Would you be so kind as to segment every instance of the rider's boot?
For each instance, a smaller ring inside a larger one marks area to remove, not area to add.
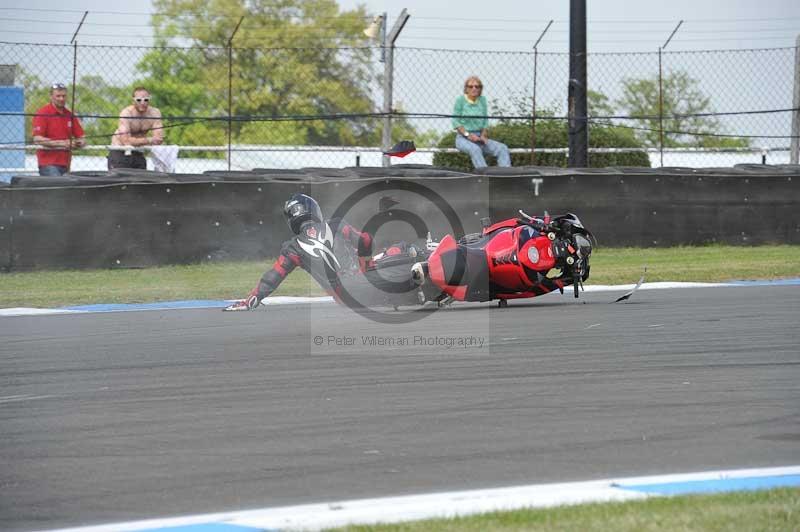
[[[418,262],[413,265],[411,269],[411,274],[413,282],[418,286],[423,285],[428,274],[428,266],[427,262]]]

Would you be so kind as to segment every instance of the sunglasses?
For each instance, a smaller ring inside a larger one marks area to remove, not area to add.
[[[471,89],[473,88],[482,89],[482,85],[467,85],[467,88]]]
[[[150,100],[149,96],[144,98],[134,98],[134,100],[138,103],[149,102]]]
[[[51,85],[51,89],[54,90],[66,90],[66,85],[62,83],[55,83]]]

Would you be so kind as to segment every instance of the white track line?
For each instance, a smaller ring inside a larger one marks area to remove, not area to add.
[[[800,475],[800,466],[779,467],[705,472],[522,486],[482,490],[460,491],[394,497],[354,500],[201,515],[65,529],[50,532],[130,532],[155,531],[171,527],[211,525],[228,525],[234,531],[236,526],[251,530],[318,530],[355,524],[368,524],[397,522],[435,518],[445,518],[497,511],[557,506],[593,502],[621,501],[646,498],[653,496],[632,490],[630,486],[712,480],[739,479],[793,475]]]
[[[668,282],[643,283],[639,290],[650,290],[684,288],[767,286],[773,283],[765,281],[751,284],[733,283]],[[92,310],[27,308],[0,308],[0,316],[21,316],[78,313],[106,312],[102,310]],[[261,304],[267,306],[290,304],[308,304],[313,303],[317,304],[334,302],[330,296],[312,297],[274,296],[264,299]],[[628,291],[633,289],[636,284],[628,284],[624,285],[591,285],[585,286],[585,292],[599,292]],[[159,307],[137,308],[137,305],[131,305],[131,309],[114,308],[113,312],[151,310],[180,310],[184,307],[167,306],[178,302],[167,302],[163,308]],[[196,308],[215,308],[224,306],[225,302],[221,301],[217,305],[205,307],[193,307]],[[800,285],[800,280],[791,280],[793,284]]]

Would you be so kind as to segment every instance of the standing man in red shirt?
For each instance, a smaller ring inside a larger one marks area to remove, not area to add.
[[[33,143],[41,145],[44,149],[36,150],[40,176],[58,176],[67,173],[70,166],[72,149],[85,146],[84,132],[79,121],[66,106],[67,90],[65,84],[58,83],[51,85],[50,96],[50,103],[39,109],[33,119]]]

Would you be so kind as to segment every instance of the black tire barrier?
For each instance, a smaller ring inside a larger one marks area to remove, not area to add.
[[[379,181],[391,188],[405,180],[420,183],[446,200],[468,234],[480,230],[480,219],[488,217],[495,221],[516,215],[519,208],[530,214],[575,212],[604,245],[641,247],[721,243],[747,245],[766,243],[800,244],[800,165],[739,165],[734,168],[647,168],[571,169],[538,167],[498,169],[472,175],[429,166],[373,168],[270,170],[184,174],[81,172],[59,177],[13,176],[10,183],[0,183],[0,268],[7,271],[66,268],[117,268],[221,260],[258,259],[277,256],[282,242],[291,236],[282,217],[282,204],[291,193],[304,192],[316,197],[329,216],[354,192]],[[452,229],[435,204],[401,191],[396,199],[402,203],[394,208],[415,213],[438,239]],[[418,242],[418,232],[400,217],[379,230],[376,243],[396,241]],[[381,210],[378,194],[364,199],[345,215],[348,222],[361,228]]]

